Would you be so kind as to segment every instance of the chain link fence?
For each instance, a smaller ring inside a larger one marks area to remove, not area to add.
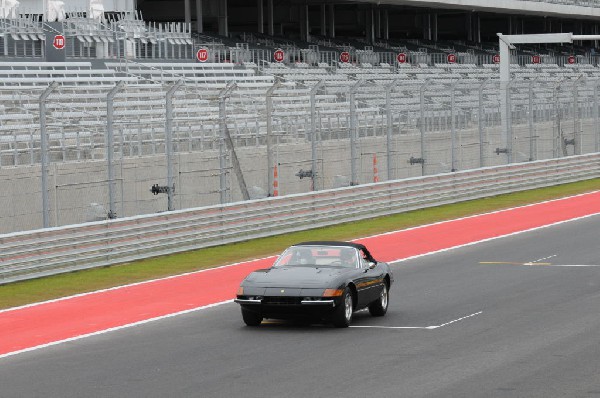
[[[363,79],[352,81],[333,79],[312,84],[290,83],[280,80],[269,86],[262,83],[198,84],[183,80],[171,85],[131,83],[84,85],[50,85],[46,87],[0,87],[0,183],[0,233],[6,233],[226,203],[397,179],[520,162],[554,158],[599,151],[600,133],[598,92],[600,81],[581,78],[552,81],[518,80],[507,86],[493,80],[407,80],[382,81]]]

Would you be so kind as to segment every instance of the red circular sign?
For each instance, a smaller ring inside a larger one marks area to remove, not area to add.
[[[56,49],[60,50],[64,49],[64,48],[66,44],[66,40],[64,36],[62,35],[56,35],[53,40],[53,45]]]
[[[448,53],[447,58],[448,63],[455,63],[456,61],[456,55],[454,54],[449,54]]]
[[[397,59],[398,63],[402,63],[400,64],[406,63],[407,57],[408,56],[404,53],[400,53],[397,55]]]
[[[576,63],[576,59],[575,56],[571,55],[572,56],[569,56],[567,61],[568,61],[569,64],[574,64]]]
[[[541,63],[541,59],[539,55],[536,55],[532,56],[532,63],[536,64],[540,64]]]
[[[348,63],[350,60],[350,53],[346,51],[345,51],[340,54],[340,61],[344,63]]]
[[[273,57],[276,62],[280,63],[284,61],[285,53],[282,49],[277,49],[274,53]]]
[[[492,59],[493,63],[498,64],[496,63],[500,63],[500,55],[496,54],[494,55],[493,55]]]
[[[201,62],[205,62],[209,59],[208,58],[209,53],[207,48],[200,48],[197,52],[196,56],[198,61]]]

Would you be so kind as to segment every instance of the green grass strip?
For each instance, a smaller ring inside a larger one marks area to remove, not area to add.
[[[76,272],[9,284],[0,286],[0,309],[28,304],[162,277],[200,270],[280,253],[285,248],[300,241],[311,240],[348,240],[476,214],[564,197],[596,190],[600,190],[600,178],[580,182],[509,194],[408,212],[395,215],[271,237],[143,260],[115,266]]]

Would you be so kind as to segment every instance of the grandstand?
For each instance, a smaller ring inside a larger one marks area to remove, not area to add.
[[[40,227],[40,205],[35,201],[23,206],[17,198],[40,195],[39,180],[47,172],[53,177],[52,226],[89,221],[90,203],[112,210],[107,185],[119,184],[120,216],[165,211],[164,196],[149,194],[149,186],[165,180],[167,166],[176,168],[177,209],[248,198],[273,194],[273,178],[279,178],[280,192],[287,194],[375,181],[398,178],[598,151],[598,61],[594,44],[521,46],[511,54],[512,84],[506,89],[499,80],[497,38],[488,29],[507,26],[506,33],[527,33],[532,25],[544,33],[573,26],[578,33],[597,33],[596,2],[513,0],[514,8],[491,14],[486,1],[466,12],[449,0],[443,9],[406,5],[338,2],[334,4],[261,1],[251,7],[240,1],[194,1],[196,20],[190,9],[172,10],[168,21],[158,10],[168,2],[155,0],[106,10],[93,19],[86,2],[73,2],[59,21],[47,22],[45,12],[26,9],[28,2],[0,11],[0,179],[17,190],[2,194],[14,204],[0,211],[1,233]],[[450,32],[465,20],[470,21],[461,38]],[[107,168],[121,168],[114,180],[106,182]],[[242,21],[241,15],[255,16],[254,26]],[[167,158],[176,165],[164,164],[171,140],[173,152]],[[281,10],[298,10],[284,18]],[[539,16],[550,9],[551,19]],[[503,120],[508,120],[508,132],[502,127]],[[525,6],[527,13],[514,16]]]

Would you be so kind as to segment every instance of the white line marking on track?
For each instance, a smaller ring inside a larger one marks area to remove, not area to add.
[[[479,315],[483,313],[483,311],[479,311],[479,312],[474,313],[445,323],[438,326],[435,326],[435,328],[440,328],[457,322],[473,317]]]
[[[539,264],[543,261],[552,258],[559,256],[555,254],[556,255],[553,255],[535,260],[528,262],[527,262],[522,265],[541,265],[543,264]],[[545,263],[542,265],[551,265],[551,263]]]
[[[363,328],[384,329],[417,329],[426,330],[436,328],[436,327],[429,326],[425,327],[408,327],[392,326],[388,326],[368,325],[353,325],[348,327],[353,328]]]
[[[430,330],[434,330],[442,327],[447,326],[460,321],[479,315],[483,313],[483,311],[480,311],[454,320],[440,325],[429,326],[421,327],[413,327],[389,326],[367,325],[354,325],[348,326],[351,328],[365,328],[388,329],[413,329]]]
[[[596,264],[592,265],[593,264],[579,264],[581,265],[573,264],[551,264],[546,266],[553,267],[600,267],[600,265]]]
[[[553,258],[559,256],[555,254],[556,255],[552,255],[547,257],[532,261],[532,263],[536,263],[541,262],[548,259]]]
[[[29,352],[48,347],[68,342],[74,341],[93,336],[101,335],[110,332],[124,329],[168,318],[177,316],[215,307],[233,302],[233,300],[228,300],[199,307],[161,316],[141,321],[107,329],[92,333],[77,336],[70,338],[36,346],[0,355],[0,359],[27,352]]]

